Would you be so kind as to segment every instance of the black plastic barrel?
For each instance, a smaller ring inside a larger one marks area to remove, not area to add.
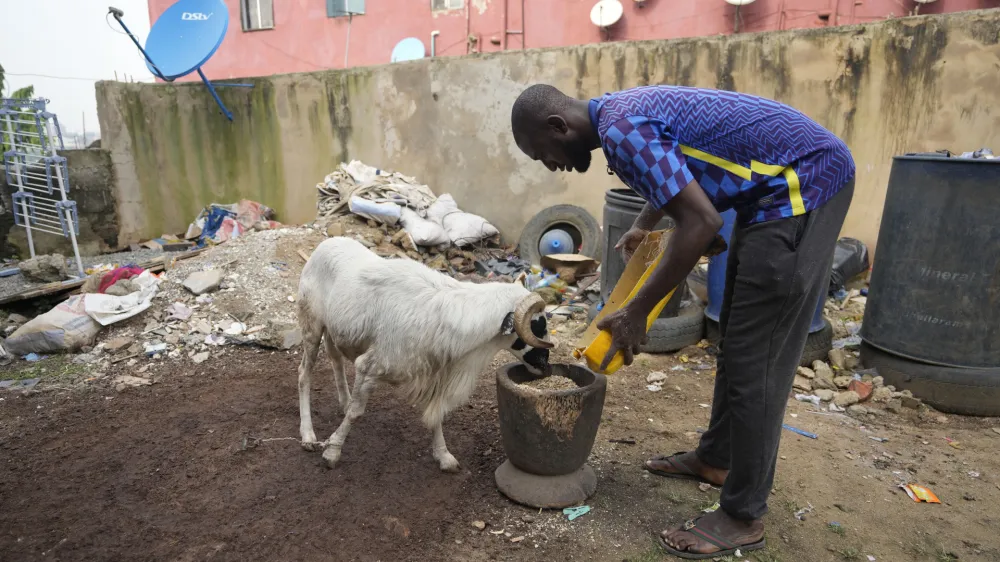
[[[876,249],[876,255],[861,335],[867,344],[904,358],[944,366],[987,369],[1000,368],[1000,160],[950,158],[932,155],[908,155],[895,158],[890,175]],[[997,376],[997,370],[983,371],[984,376]]]
[[[624,272],[625,264],[620,253],[614,247],[624,233],[630,229],[645,204],[645,200],[629,189],[609,189],[605,196],[605,204],[603,210],[603,230],[606,238],[601,270],[601,292],[603,301],[607,301],[614,287]],[[661,313],[660,317],[672,317],[676,315],[686,287],[686,282],[682,287],[683,291],[678,291]],[[655,231],[674,227],[674,222],[665,216],[654,228]]]

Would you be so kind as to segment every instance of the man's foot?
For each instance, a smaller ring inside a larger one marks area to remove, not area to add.
[[[660,455],[646,461],[644,466],[647,471],[660,476],[704,482],[718,486],[722,486],[729,471],[707,465],[698,458],[695,452],[679,452],[672,455]]]
[[[679,529],[663,531],[660,536],[661,546],[666,552],[685,559],[704,559],[730,555],[738,549],[745,553],[765,547],[763,522],[759,519],[750,521],[738,520],[719,509],[712,513],[688,522]]]

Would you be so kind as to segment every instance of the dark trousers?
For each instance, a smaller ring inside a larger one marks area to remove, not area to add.
[[[710,426],[701,439],[697,452],[699,459],[712,466],[730,470],[721,492],[720,507],[732,517],[745,520],[761,518],[767,511],[767,501],[772,485],[785,408],[818,301],[828,290],[835,245],[853,196],[853,179],[822,207],[800,216],[735,227],[729,249],[724,297],[720,318],[721,341]]]

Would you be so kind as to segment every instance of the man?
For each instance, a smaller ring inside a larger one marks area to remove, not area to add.
[[[827,289],[835,244],[853,196],[854,162],[844,142],[793,108],[764,98],[730,92],[670,86],[640,87],[586,101],[569,98],[551,86],[533,85],[520,94],[512,109],[512,128],[518,148],[553,171],[587,171],[593,149],[602,148],[612,172],[648,202],[632,227],[616,245],[627,261],[647,233],[666,213],[677,225],[660,265],[629,305],[603,319],[598,327],[611,333],[613,344],[601,368],[621,349],[628,365],[644,342],[646,319],[653,307],[686,277],[714,240],[723,222],[719,212],[736,208],[738,217],[731,241],[720,327],[722,335],[710,425],[696,451],[656,457],[646,462],[645,468],[656,475],[700,481],[722,486],[721,509],[660,534],[661,547],[680,558],[703,558],[762,548],[767,498],[772,486],[784,410],[816,304]]]

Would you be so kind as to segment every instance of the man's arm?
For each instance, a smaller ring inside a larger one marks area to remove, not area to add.
[[[710,246],[723,224],[723,220],[699,185],[693,181],[670,200],[665,209],[666,213],[677,223],[661,261],[633,300],[628,306],[636,308],[635,313],[645,318],[664,297],[684,280]]]
[[[651,231],[660,220],[664,217],[665,213],[663,210],[658,209],[651,204],[647,202],[640,213],[634,221],[632,228],[647,231]]]
[[[596,327],[611,332],[612,343],[600,367],[603,371],[619,350],[623,352],[625,365],[631,364],[634,355],[646,338],[646,321],[655,306],[685,279],[701,257],[710,247],[723,223],[722,219],[687,167],[686,158],[662,121],[636,116],[622,119],[609,127],[605,137],[605,149],[614,160],[614,168],[625,171],[625,176],[634,178],[630,186],[648,202],[634,224],[652,229],[664,213],[670,215],[676,223],[670,242],[661,261],[633,300],[616,312],[601,320]]]

